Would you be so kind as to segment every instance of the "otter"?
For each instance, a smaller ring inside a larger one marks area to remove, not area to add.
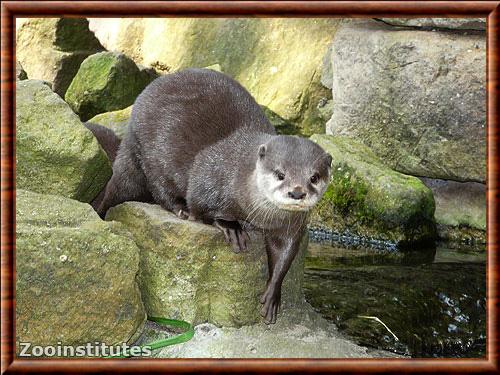
[[[85,122],[84,126],[91,131],[97,140],[99,144],[105,152],[109,160],[113,163],[116,158],[120,143],[120,138],[115,134],[113,130],[105,127],[99,124],[94,123],[90,122]]]
[[[332,157],[318,145],[307,139],[294,136],[278,135],[250,93],[236,81],[224,74],[206,69],[188,69],[155,79],[138,97],[134,103],[127,133],[119,147],[113,167],[113,174],[104,191],[104,197],[96,210],[103,218],[109,208],[125,201],[151,199],[183,219],[196,220],[213,225],[220,229],[235,252],[246,251],[249,229],[263,232],[268,258],[269,276],[265,291],[260,300],[263,306],[261,312],[266,323],[275,323],[281,299],[281,284],[299,249],[299,243],[307,229],[308,212],[321,198],[329,182]]]

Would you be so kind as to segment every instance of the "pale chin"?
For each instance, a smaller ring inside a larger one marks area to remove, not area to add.
[[[314,206],[316,202],[310,202],[299,204],[292,200],[284,199],[277,199],[273,197],[270,200],[268,196],[268,200],[278,208],[282,210],[291,211],[295,211],[306,212],[312,209]]]
[[[312,207],[313,206],[307,206],[288,204],[283,204],[275,202],[272,203],[277,206],[279,209],[288,211],[301,212],[305,212],[309,211]]]

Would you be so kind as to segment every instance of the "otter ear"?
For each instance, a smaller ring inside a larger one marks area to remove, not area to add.
[[[325,153],[323,157],[323,158],[322,162],[323,161],[327,167],[327,168],[331,168],[332,158],[331,154]]]
[[[263,143],[263,145],[260,145],[258,153],[260,158],[263,158],[265,155],[266,151],[266,147]]]

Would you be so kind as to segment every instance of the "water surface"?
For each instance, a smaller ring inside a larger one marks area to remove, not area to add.
[[[486,340],[486,255],[484,247],[461,246],[453,249],[449,244],[438,244],[403,252],[339,246],[331,243],[310,243],[306,260],[305,287],[306,298],[317,311],[337,325],[339,329],[362,345],[418,357],[484,357]]]

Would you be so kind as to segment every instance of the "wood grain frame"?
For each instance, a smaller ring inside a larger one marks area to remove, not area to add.
[[[498,244],[497,219],[499,195],[498,184],[499,171],[498,126],[499,96],[498,56],[499,50],[499,1],[493,1],[311,1],[172,1],[168,2],[152,1],[133,2],[117,1],[4,1],[1,6],[1,229],[1,373],[38,373],[125,372],[129,373],[190,372],[293,372],[297,373],[318,372],[480,372],[497,373],[499,369],[497,348],[498,269]],[[15,337],[14,324],[15,300],[14,296],[15,258],[15,192],[14,180],[15,172],[14,76],[15,68],[14,33],[16,17],[45,17],[62,15],[81,17],[263,17],[487,17],[487,116],[488,120],[487,141],[488,166],[487,171],[487,251],[487,359],[260,359],[154,359],[122,360],[98,359],[80,360],[52,359],[22,360],[13,358]]]

